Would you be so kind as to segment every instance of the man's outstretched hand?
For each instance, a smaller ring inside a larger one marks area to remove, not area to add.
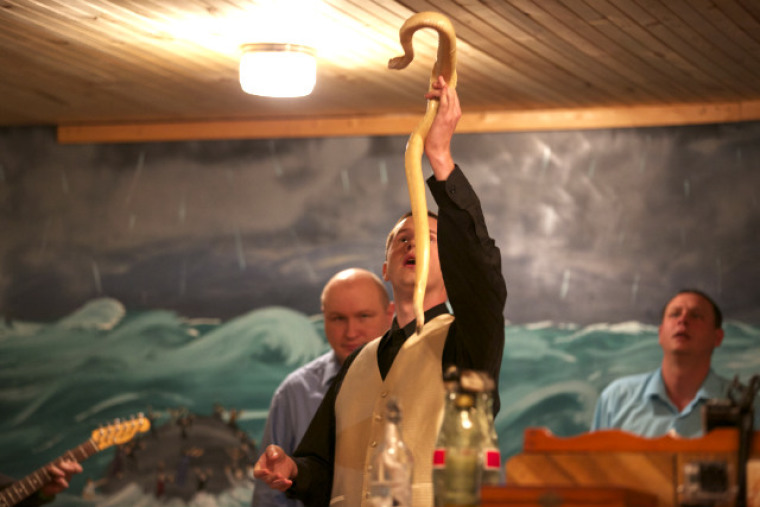
[[[270,488],[284,492],[291,487],[294,478],[297,476],[297,466],[293,460],[278,446],[274,445],[270,445],[265,450],[255,464],[253,473],[255,478],[259,479],[266,483]]]

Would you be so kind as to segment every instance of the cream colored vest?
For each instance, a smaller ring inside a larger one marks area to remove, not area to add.
[[[412,451],[414,460],[413,494],[412,507],[431,507],[433,503],[432,472],[432,454],[442,416],[445,392],[442,380],[442,354],[449,327],[455,317],[445,313],[426,323],[421,334],[414,334],[407,339],[395,359],[384,382],[380,375],[377,360],[378,338],[367,344],[357,356],[348,371],[335,403],[336,425],[336,447],[331,506],[350,507],[367,506],[369,467],[372,454],[384,435],[384,418],[386,402],[389,396],[395,396],[402,408],[402,437]]]

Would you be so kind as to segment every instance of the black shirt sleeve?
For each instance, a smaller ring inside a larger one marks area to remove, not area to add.
[[[499,411],[498,383],[504,347],[504,308],[508,292],[501,270],[501,254],[487,230],[479,199],[460,169],[456,167],[446,181],[437,181],[432,177],[428,179],[428,184],[439,208],[438,229],[438,250],[445,287],[455,318],[446,341],[443,356],[444,365],[455,364],[461,369],[474,369],[486,371],[493,377],[497,387],[494,394],[494,415]]]

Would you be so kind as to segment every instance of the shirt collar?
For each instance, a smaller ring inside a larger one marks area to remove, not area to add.
[[[645,388],[644,393],[647,398],[658,398],[664,401],[670,402],[662,377],[662,370],[660,366],[655,372],[647,381]]]
[[[713,398],[726,398],[727,394],[724,388],[724,384],[715,372],[711,369],[710,369],[706,378],[698,392],[696,398],[708,399]]]
[[[442,303],[427,310],[424,314],[425,322],[429,322],[436,317],[443,314],[449,313],[446,303]],[[416,331],[416,319],[405,326],[402,330],[406,339]],[[396,317],[394,317],[390,332],[393,333],[397,332],[400,328]]]
[[[722,390],[722,384],[719,378],[711,368],[707,376],[689,406],[699,401],[714,398],[723,398],[727,395]],[[658,398],[669,403],[671,403],[662,378],[662,369],[660,366],[656,371],[647,381],[645,388],[644,393],[647,398]]]

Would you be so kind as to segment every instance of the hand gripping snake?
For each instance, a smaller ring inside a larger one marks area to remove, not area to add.
[[[430,240],[425,188],[421,164],[424,142],[439,107],[439,99],[428,100],[425,115],[413,131],[407,143],[405,155],[405,171],[410,198],[415,233],[414,234],[416,254],[415,269],[415,287],[413,297],[413,305],[416,321],[417,332],[420,332],[424,324],[424,309],[423,305],[429,270]],[[431,73],[429,91],[433,90],[433,86],[439,75],[443,77],[449,87],[456,88],[456,35],[451,21],[445,15],[435,12],[420,12],[408,18],[399,30],[400,40],[405,55],[389,59],[388,68],[399,70],[409,65],[414,57],[412,39],[415,32],[422,28],[433,28],[438,32],[439,40],[436,62]]]

